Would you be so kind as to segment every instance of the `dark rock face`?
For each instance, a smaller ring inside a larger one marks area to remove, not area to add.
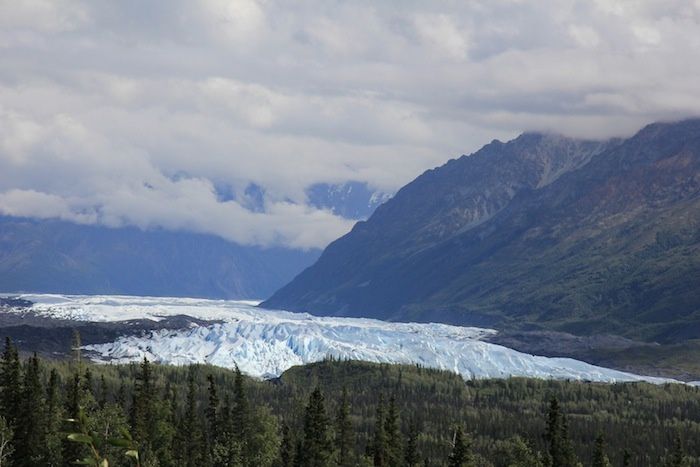
[[[265,298],[318,257],[318,251],[305,252],[280,248],[266,249],[236,245],[214,236],[184,232],[144,231],[134,228],[110,228],[80,225],[54,220],[35,220],[0,216],[0,292],[30,292],[86,294],[112,294],[225,298]]]
[[[576,334],[609,333],[650,340],[668,341],[700,337],[700,119],[650,125],[628,140],[601,143],[528,133],[508,143],[493,142],[469,157],[462,157],[424,174],[398,192],[367,221],[356,225],[352,232],[331,244],[314,264],[262,305],[316,313],[496,326],[517,329],[552,329]]]

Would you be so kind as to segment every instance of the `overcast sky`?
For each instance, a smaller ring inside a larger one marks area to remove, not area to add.
[[[591,138],[627,135],[650,121],[700,115],[700,0],[557,0],[397,1],[137,0],[0,0],[0,213],[41,217],[58,217],[78,222],[191,230],[216,234],[243,244],[321,247],[351,228],[352,222],[308,206],[304,189],[317,182],[365,181],[374,189],[391,193],[426,169],[476,149],[495,138],[508,139],[525,130],[544,130]],[[265,212],[250,212],[243,204],[217,195],[217,189],[237,193],[239,200],[251,182],[265,189]]]

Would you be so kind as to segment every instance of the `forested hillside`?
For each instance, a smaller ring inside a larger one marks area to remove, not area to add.
[[[138,365],[94,365],[81,360],[78,353],[71,362],[44,361],[34,356],[21,361],[12,343],[7,341],[0,369],[0,458],[3,466],[69,465],[77,458],[91,465],[193,466],[489,466],[506,467],[569,466],[679,466],[700,465],[700,390],[684,385],[617,384],[613,385],[521,379],[466,381],[450,373],[416,367],[330,361],[292,369],[274,381],[251,380],[238,372],[205,366],[176,367],[153,365],[145,361]]]

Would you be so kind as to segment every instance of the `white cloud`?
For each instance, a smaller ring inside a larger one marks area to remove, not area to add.
[[[574,136],[603,137],[628,134],[646,122],[699,114],[698,80],[700,43],[700,6],[686,0],[613,0],[426,2],[284,2],[273,0],[179,0],[148,2],[109,2],[81,0],[0,2],[0,208],[0,212],[105,224],[192,230],[212,233],[245,244],[321,247],[350,228],[351,222],[307,206],[305,189],[314,183],[358,180],[385,191],[393,191],[423,171],[457,155],[472,151],[494,138],[507,138],[526,130],[560,131]],[[240,197],[252,182],[265,190],[264,212],[251,212],[234,200],[221,201],[214,187],[225,186]]]

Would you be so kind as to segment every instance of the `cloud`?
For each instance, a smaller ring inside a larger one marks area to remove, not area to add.
[[[70,0],[0,2],[0,213],[60,218],[76,222],[187,230],[212,233],[243,244],[321,247],[350,228],[353,222],[309,206],[305,190],[317,183],[365,182],[376,191],[392,192],[422,172],[457,155],[470,152],[494,138],[508,138],[527,130],[559,131],[572,136],[600,138],[626,135],[648,122],[700,114],[700,97],[697,92],[700,44],[700,3],[683,0],[613,0],[426,2],[284,2],[273,0],[177,0],[157,2]],[[242,198],[251,184],[262,188],[264,208],[252,212]],[[220,197],[222,187],[233,196]]]

